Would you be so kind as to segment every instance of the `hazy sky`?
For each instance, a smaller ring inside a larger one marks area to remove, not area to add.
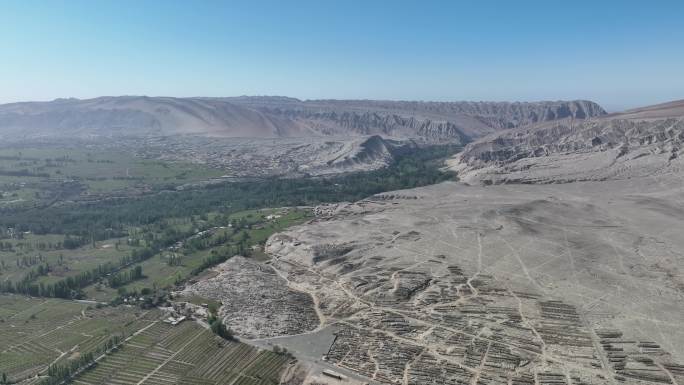
[[[123,94],[181,96],[285,95],[301,98],[369,98],[423,100],[548,100],[584,98],[595,100],[611,110],[684,98],[684,1],[400,1],[396,0],[238,1],[51,1],[0,1],[0,102]]]

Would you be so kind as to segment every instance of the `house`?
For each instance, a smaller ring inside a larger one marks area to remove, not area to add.
[[[163,320],[163,322],[175,326],[182,322],[186,319],[186,316],[184,316],[176,317],[170,316]]]

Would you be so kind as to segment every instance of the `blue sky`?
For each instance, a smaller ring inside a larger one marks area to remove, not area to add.
[[[371,1],[148,1],[40,1],[0,1],[0,102],[122,94],[184,96],[285,95],[301,98],[361,98],[419,100],[549,100],[582,98],[594,100],[612,110],[684,98],[684,1]]]

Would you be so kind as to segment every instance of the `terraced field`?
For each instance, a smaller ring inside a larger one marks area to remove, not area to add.
[[[13,381],[29,380],[37,374],[43,372],[50,363],[62,363],[83,353],[95,351],[113,335],[124,336],[129,335],[151,322],[149,318],[159,318],[159,311],[144,312],[131,308],[110,308],[94,309],[85,304],[67,300],[33,298],[3,294],[0,298],[0,373],[4,373]]]
[[[108,384],[140,384],[159,385],[178,384],[201,385],[217,384],[260,385],[278,384],[282,372],[291,359],[287,356],[260,350],[242,343],[225,341],[215,336],[212,332],[193,322],[186,322],[173,326],[160,322],[156,322],[138,334],[129,338],[121,349],[102,358],[95,367],[74,379],[73,383],[85,385]]]

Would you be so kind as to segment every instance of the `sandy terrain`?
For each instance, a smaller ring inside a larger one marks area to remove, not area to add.
[[[684,299],[683,254],[684,205],[681,198],[684,186],[681,180],[653,178],[622,182],[594,182],[537,186],[533,185],[476,187],[451,183],[382,195],[337,209],[333,215],[272,237],[266,249],[276,257],[272,265],[291,287],[310,294],[323,324],[339,327],[327,361],[382,382],[425,383],[607,383],[640,381],[682,383]]]

